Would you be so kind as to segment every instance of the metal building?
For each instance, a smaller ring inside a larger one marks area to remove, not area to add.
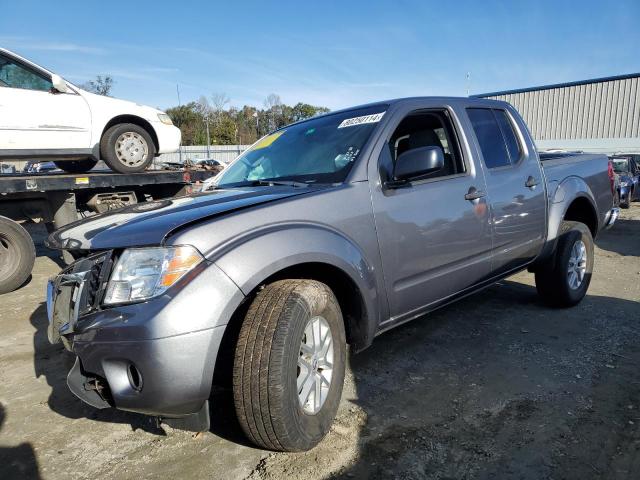
[[[619,152],[640,152],[640,73],[631,74],[544,86],[475,95],[473,97],[497,99],[509,102],[522,114],[528,125],[539,149],[552,149],[556,148],[594,152],[614,153]]]

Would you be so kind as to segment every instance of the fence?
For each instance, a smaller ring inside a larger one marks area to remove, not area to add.
[[[206,158],[212,158],[220,161],[224,163],[228,163],[233,160],[241,153],[249,147],[249,145],[217,145],[213,146],[182,146],[178,152],[162,154],[155,160],[162,162],[180,162],[188,159],[191,160]]]

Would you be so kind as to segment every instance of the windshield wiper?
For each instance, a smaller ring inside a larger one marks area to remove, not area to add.
[[[239,184],[234,185],[234,187],[255,186],[280,186],[303,187],[307,187],[310,185],[308,183],[290,180],[266,179],[260,179],[249,181],[245,183]]]

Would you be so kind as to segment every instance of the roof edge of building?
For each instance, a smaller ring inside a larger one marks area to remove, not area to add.
[[[473,98],[485,98],[513,94],[525,93],[529,92],[562,88],[599,83],[636,78],[640,78],[640,72],[637,73],[623,74],[622,75],[603,77],[571,82],[561,83],[517,89],[493,92],[471,95],[468,97]]]

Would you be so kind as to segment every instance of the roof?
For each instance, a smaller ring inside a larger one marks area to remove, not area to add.
[[[523,93],[536,91],[570,87],[584,85],[636,78],[640,78],[640,72],[638,73],[634,73],[612,76],[590,79],[571,82],[554,84],[510,90],[501,91],[479,94],[470,96],[470,98],[482,98],[513,94]]]

